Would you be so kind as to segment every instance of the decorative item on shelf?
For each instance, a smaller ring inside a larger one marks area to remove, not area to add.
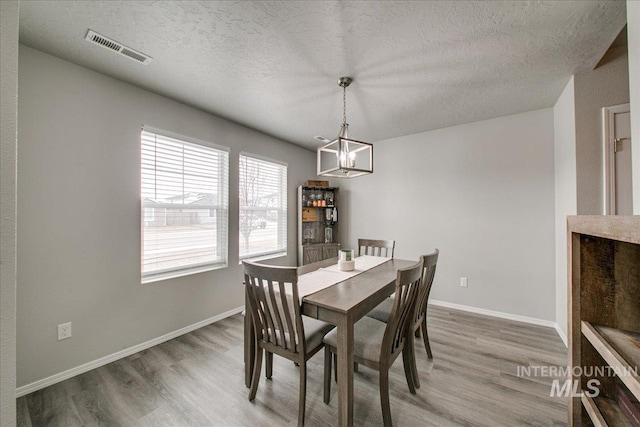
[[[305,222],[312,222],[317,221],[317,210],[315,209],[303,208],[302,211],[302,221]]]
[[[307,180],[305,185],[309,187],[328,187],[329,185],[329,181],[321,180]]]
[[[307,244],[313,243],[314,237],[314,230],[311,228],[306,228],[304,232],[304,243]]]
[[[353,271],[355,267],[354,253],[354,249],[340,249],[339,252],[338,268],[342,271]]]
[[[333,230],[331,226],[327,226],[324,230],[325,234],[325,243],[333,243]]]
[[[326,209],[325,212],[325,221],[331,223],[329,222],[333,222],[333,209]]]
[[[327,202],[327,207],[333,207],[334,205],[334,193],[332,192],[327,191],[325,194],[325,198]]]
[[[353,80],[351,77],[340,77],[338,81],[338,85],[343,88],[343,122],[338,137],[317,149],[317,173],[321,176],[327,176],[343,178],[350,178],[368,174],[373,172],[373,145],[370,143],[359,141],[349,138],[348,131],[348,124],[346,121],[346,89]]]

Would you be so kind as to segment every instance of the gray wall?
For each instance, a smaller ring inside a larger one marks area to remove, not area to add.
[[[629,76],[627,56],[623,55],[593,70],[581,72],[570,79],[554,108],[555,160],[555,172],[556,250],[556,320],[566,338],[568,328],[567,321],[568,271],[566,215],[604,214],[604,202],[602,128],[602,107],[623,104],[629,102]]]
[[[575,88],[576,146],[577,178],[577,199],[578,215],[600,215],[604,213],[603,202],[603,160],[601,107],[629,103],[629,72],[627,55],[623,55],[595,69],[579,73],[574,76]]]
[[[441,251],[432,297],[436,300],[551,321],[555,320],[554,238],[554,163],[553,109],[546,109],[377,142],[374,149],[375,174],[347,181],[345,195],[349,223],[345,244],[355,247],[358,238],[396,239],[396,257],[414,259],[436,247]],[[459,287],[460,276],[469,277],[469,288]]]
[[[567,215],[576,215],[577,211],[576,139],[575,114],[574,78],[571,77],[565,88],[554,106],[554,161],[555,183],[555,243],[556,289],[556,321],[563,335],[563,340],[567,343],[568,323],[567,325],[568,278]]]
[[[629,64],[631,113],[631,127],[632,136],[635,140],[635,147],[640,146],[639,140],[640,132],[640,2],[633,0],[627,0],[627,13]],[[633,162],[633,175],[635,179],[633,187],[634,201],[634,215],[640,215],[640,149],[636,149],[632,150]]]
[[[18,39],[19,1],[1,1],[0,6],[0,118],[0,289],[0,425],[8,427],[15,425],[16,421],[15,391],[16,383],[16,208],[17,98],[18,76]]]
[[[289,167],[288,259],[280,262],[295,264],[296,230],[295,187],[315,175],[315,154],[287,143],[24,46],[20,46],[19,127],[18,217],[18,267],[17,370],[19,387],[152,339],[243,305],[242,273],[238,261],[238,153],[245,151],[287,162]],[[140,246],[139,133],[142,124],[230,147],[230,236],[228,268],[144,285],[140,285]],[[73,321],[73,337],[57,342],[56,324]]]

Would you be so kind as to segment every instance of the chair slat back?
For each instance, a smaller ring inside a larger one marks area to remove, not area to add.
[[[312,263],[303,265],[297,267],[298,276],[312,272],[322,268],[337,264],[339,258],[335,257]]]
[[[257,338],[262,341],[282,348],[293,353],[304,352],[304,334],[301,317],[297,282],[298,278],[297,269],[293,267],[285,267],[269,266],[243,261],[245,280],[245,285],[253,323]]]
[[[381,351],[386,352],[387,356],[393,359],[398,351],[402,349],[407,336],[407,332],[412,325],[412,320],[416,301],[422,277],[422,272],[423,264],[421,259],[415,266],[398,270],[394,302],[386,328]]]
[[[395,242],[394,240],[382,240],[362,239],[358,239],[358,256],[365,255],[377,256],[382,257],[389,257],[393,258],[394,254]]]
[[[424,316],[426,316],[426,310],[429,296],[432,286],[436,269],[439,254],[439,250],[437,248],[433,253],[426,255],[420,257],[423,263],[422,282],[419,290],[418,297],[415,308],[414,325],[419,324]]]

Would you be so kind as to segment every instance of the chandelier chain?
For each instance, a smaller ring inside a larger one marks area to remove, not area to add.
[[[343,86],[343,124],[346,124],[346,86]]]

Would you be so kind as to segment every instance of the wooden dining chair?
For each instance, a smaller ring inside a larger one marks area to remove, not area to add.
[[[413,340],[413,335],[417,336],[421,332],[425,349],[429,358],[433,358],[428,336],[427,323],[427,313],[428,301],[434,278],[439,254],[439,250],[435,249],[433,253],[426,255],[420,257],[423,264],[422,280],[420,290],[417,295],[417,300],[415,306],[413,320],[413,326],[410,330],[410,343],[412,362],[412,370],[414,374],[414,384],[416,388],[420,387],[419,379],[417,373],[416,361]],[[392,298],[384,301],[366,315],[382,322],[388,322],[394,302]]]
[[[303,265],[297,267],[297,272],[299,276],[311,272],[315,271],[319,269],[334,265],[338,263],[338,258],[334,257],[313,263]]]
[[[358,239],[358,256],[367,255],[393,258],[394,254],[395,242],[394,240],[382,240],[362,239]]]
[[[323,338],[335,326],[306,316],[301,315],[297,282],[298,278],[297,268],[269,266],[243,261],[247,299],[255,336],[255,353],[253,371],[250,384],[249,401],[255,399],[261,372],[263,351],[266,351],[266,377],[271,380],[272,376],[273,353],[299,364],[300,376],[298,425],[304,425],[307,375],[306,362],[324,347]]]
[[[411,375],[411,371],[409,349],[406,345],[409,331],[412,325],[412,318],[421,280],[422,260],[414,266],[398,270],[395,291],[396,295],[389,319],[386,324],[372,318],[364,317],[354,324],[353,358],[355,362],[379,371],[380,397],[384,426],[392,426],[389,397],[389,370],[398,356],[402,353],[406,379],[411,394],[416,394]],[[324,401],[327,405],[330,401],[331,367],[332,355],[337,353],[337,331],[332,331],[324,337],[325,348]]]

